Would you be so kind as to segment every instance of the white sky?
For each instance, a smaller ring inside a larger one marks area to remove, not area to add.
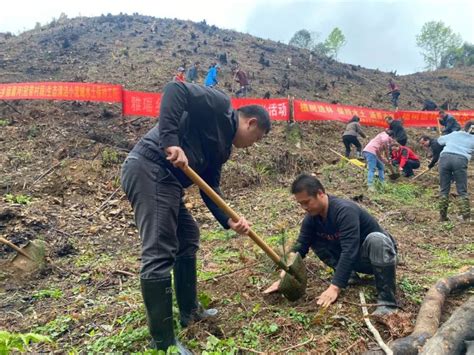
[[[135,12],[144,15],[173,18],[196,21],[206,20],[209,24],[287,43],[294,33],[302,28],[321,33],[322,41],[334,27],[340,27],[346,37],[347,44],[341,51],[338,59],[343,62],[360,65],[369,68],[378,68],[385,71],[396,70],[400,75],[422,70],[424,66],[423,60],[415,43],[415,38],[426,21],[442,21],[462,36],[464,41],[474,43],[474,0],[403,0],[399,1],[379,0],[304,0],[300,1],[282,0],[176,0],[169,1],[121,0],[4,0],[0,12],[0,32],[11,32],[16,34],[34,27],[36,22],[46,24],[64,12],[70,17],[83,16],[97,16],[108,13],[117,14],[121,12],[131,14]]]

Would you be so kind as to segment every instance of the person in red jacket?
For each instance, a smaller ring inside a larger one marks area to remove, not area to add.
[[[391,160],[393,165],[398,165],[401,172],[402,170],[405,177],[410,177],[414,175],[413,170],[420,167],[420,162],[418,157],[411,149],[406,146],[403,146],[398,143],[393,143],[391,146],[392,153]]]
[[[177,73],[174,78],[173,80],[179,82],[186,82],[185,75],[185,68],[183,67],[179,67]]]

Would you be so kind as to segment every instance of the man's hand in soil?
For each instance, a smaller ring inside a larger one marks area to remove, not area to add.
[[[327,307],[334,302],[337,298],[340,292],[340,288],[336,286],[331,284],[318,298],[317,304],[325,308]]]
[[[186,168],[188,165],[188,160],[183,150],[178,146],[171,146],[167,148],[166,149],[167,158],[166,159],[172,163],[174,167],[179,168]]]
[[[250,228],[250,224],[249,223],[244,217],[240,217],[239,221],[235,222],[231,219],[229,217],[228,223],[229,227],[237,233],[240,234],[247,234]]]

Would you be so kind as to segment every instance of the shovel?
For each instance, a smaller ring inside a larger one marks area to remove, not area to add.
[[[280,284],[278,291],[284,295],[289,301],[295,301],[301,297],[305,292],[307,281],[307,276],[306,269],[300,254],[297,253],[291,263],[288,266],[279,255],[271,248],[253,231],[249,230],[248,235],[272,260],[280,269],[286,271],[285,275]],[[189,179],[194,183],[220,208],[234,221],[238,221],[241,217],[232,209],[226,203],[189,165],[188,167],[182,169]]]
[[[44,242],[40,241],[41,240],[29,241],[24,247],[20,248],[6,239],[0,236],[0,242],[8,246],[16,251],[17,255],[11,260],[11,264],[16,268],[22,271],[27,272],[31,272],[36,271],[42,269],[45,265],[45,249]]]
[[[330,148],[328,149],[330,150],[337,155],[355,166],[363,170],[365,170],[365,163],[364,163],[357,159],[350,159],[341,154],[334,150]]]

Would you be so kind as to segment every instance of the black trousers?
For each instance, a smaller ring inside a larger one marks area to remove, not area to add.
[[[404,176],[409,177],[414,175],[413,169],[417,169],[420,167],[420,163],[418,160],[414,160],[408,159],[403,169]]]
[[[361,144],[358,139],[357,136],[351,135],[345,135],[341,138],[343,139],[343,143],[345,147],[345,153],[346,157],[349,157],[350,155],[351,149],[351,145],[354,145],[359,153],[361,152],[362,148]]]
[[[183,200],[184,191],[181,185],[170,171],[164,167],[136,153],[130,153],[122,166],[121,179],[122,187],[133,208],[135,221],[141,238],[141,279],[156,279],[170,276],[176,258],[182,258],[195,257],[199,247],[199,229],[194,219],[185,206]]]
[[[373,232],[368,235],[360,247],[358,260],[354,263],[354,271],[367,274],[373,274],[373,266],[380,267],[391,265],[395,265],[397,262],[397,251],[395,243],[389,236],[379,232]],[[340,257],[341,251],[334,247],[331,241],[321,241],[313,244],[312,249],[321,261],[330,267],[336,269]]]

